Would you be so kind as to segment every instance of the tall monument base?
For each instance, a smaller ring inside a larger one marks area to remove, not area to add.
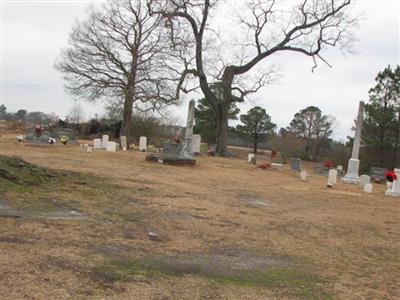
[[[346,175],[341,179],[341,182],[346,183],[355,184],[359,184],[360,180],[359,175],[359,163],[360,163],[358,159],[350,158],[352,159],[349,159],[347,171]]]

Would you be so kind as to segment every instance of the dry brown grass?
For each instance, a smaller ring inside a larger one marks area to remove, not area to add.
[[[87,153],[76,146],[35,146],[14,143],[14,135],[3,135],[0,141],[0,154],[19,156],[28,161],[51,169],[82,173],[45,186],[7,189],[0,199],[17,209],[30,212],[29,217],[16,218],[0,217],[0,296],[9,299],[29,298],[42,299],[56,298],[167,299],[255,299],[290,298],[393,299],[400,296],[399,282],[400,258],[400,200],[383,196],[384,186],[375,185],[373,194],[363,194],[357,186],[340,184],[334,189],[326,189],[326,177],[312,175],[307,182],[301,182],[298,175],[287,169],[259,170],[239,159],[199,157],[195,167],[177,167],[144,162],[144,153],[132,152],[105,153],[101,151]],[[197,254],[222,255],[225,260],[238,254],[246,265],[246,259],[264,257],[284,261],[282,272],[267,273],[254,277],[211,276],[200,270],[186,270],[177,274],[167,266],[143,264],[139,263],[154,257],[184,257]],[[90,218],[84,220],[45,218],[46,214],[59,208],[79,210]],[[150,240],[147,234],[149,230],[159,233],[159,241]]]

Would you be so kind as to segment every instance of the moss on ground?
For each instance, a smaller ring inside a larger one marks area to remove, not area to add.
[[[0,187],[14,186],[15,185],[28,186],[40,184],[49,181],[52,176],[55,176],[51,172],[45,169],[35,165],[29,163],[25,161],[20,158],[14,156],[12,157],[0,155]]]
[[[129,276],[141,276],[149,278],[159,278],[171,276],[197,275],[210,281],[216,282],[220,284],[252,286],[265,288],[275,290],[278,294],[294,296],[299,298],[314,299],[331,299],[334,297],[327,291],[322,279],[316,276],[305,272],[295,267],[273,267],[268,269],[263,272],[240,272],[234,275],[218,274],[211,274],[203,272],[199,270],[187,271],[181,271],[173,270],[162,264],[143,261],[136,259],[124,259],[122,260],[109,261],[94,268],[93,273],[97,279],[103,283],[110,284],[120,281],[124,281],[129,280]]]

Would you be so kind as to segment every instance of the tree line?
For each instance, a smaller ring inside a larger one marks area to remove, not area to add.
[[[293,6],[289,9],[286,3],[270,0],[265,1],[235,2],[239,7],[233,8],[227,0],[112,0],[97,8],[91,8],[86,19],[75,24],[70,35],[69,44],[62,52],[55,64],[56,68],[64,74],[66,90],[73,96],[90,101],[102,100],[121,109],[122,115],[120,134],[128,136],[134,110],[143,111],[150,110],[157,111],[168,105],[179,103],[182,95],[199,89],[207,100],[215,116],[217,154],[227,156],[228,123],[231,107],[238,103],[246,101],[247,97],[275,79],[277,73],[268,63],[269,59],[279,53],[292,52],[312,59],[315,68],[321,62],[330,65],[323,57],[324,50],[331,47],[351,48],[353,38],[352,31],[358,20],[350,14],[350,0],[298,0],[289,2]],[[225,18],[222,26],[216,26],[216,18]],[[231,29],[236,31],[237,40],[231,38]]]

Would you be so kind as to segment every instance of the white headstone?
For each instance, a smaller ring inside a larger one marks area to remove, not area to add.
[[[147,137],[143,136],[141,136],[139,140],[139,151],[146,151],[147,149]]]
[[[366,174],[360,176],[360,182],[359,184],[361,188],[364,188],[365,185],[369,183],[370,183],[370,176],[368,175],[364,175]]]
[[[109,141],[109,136],[107,135],[103,135],[102,138],[102,148],[106,149],[108,141]]]
[[[94,139],[93,142],[93,148],[96,149],[101,149],[102,147],[102,140],[100,139]]]
[[[120,138],[120,142],[122,150],[125,151],[127,150],[127,140],[126,136],[121,136]]]
[[[106,147],[106,151],[111,152],[116,152],[117,150],[117,144],[118,143],[114,142],[111,141],[107,143]]]
[[[330,169],[328,175],[328,181],[327,185],[330,186],[335,186],[337,183],[337,170],[334,169]]]
[[[338,165],[336,169],[339,171],[343,171],[343,166],[342,165]]]
[[[199,155],[200,154],[201,142],[201,135],[199,134],[193,134],[192,142],[193,152],[195,155]]]
[[[88,146],[86,150],[88,153],[91,153],[93,149],[91,146]]]
[[[255,157],[255,154],[251,153],[249,153],[248,156],[248,162],[251,162],[253,160],[251,159]]]
[[[300,175],[301,180],[306,181],[307,177],[307,172],[306,171],[302,171],[301,170]]]
[[[387,196],[400,197],[400,169],[394,169],[394,171],[396,174],[397,175],[397,179],[392,182],[392,184],[391,189],[386,190],[385,195]]]
[[[371,183],[367,183],[364,185],[364,189],[363,187],[364,192],[368,193],[372,193],[373,189],[373,185]]]

